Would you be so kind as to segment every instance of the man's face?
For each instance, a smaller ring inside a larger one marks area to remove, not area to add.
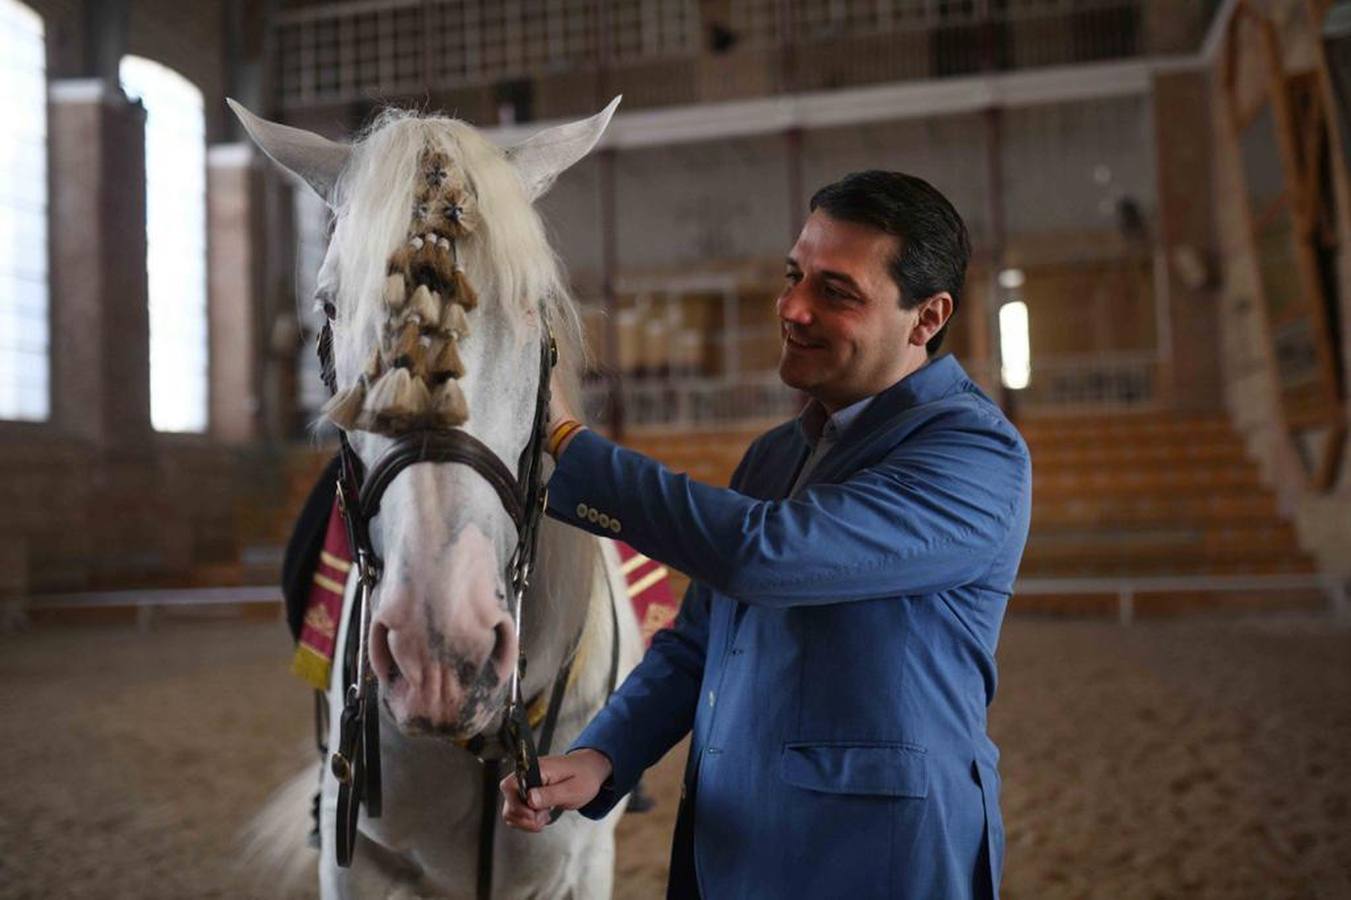
[[[866,225],[836,220],[818,209],[809,216],[788,258],[785,285],[776,305],[781,326],[782,352],[778,371],[783,382],[816,398],[831,412],[885,389],[923,362],[922,344],[917,357],[910,340],[919,311],[901,309],[899,288],[887,269],[889,261],[898,248],[898,238]]]

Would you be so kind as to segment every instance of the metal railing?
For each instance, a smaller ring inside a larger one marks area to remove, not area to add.
[[[346,101],[422,93],[428,89],[487,84],[555,74],[565,70],[592,69],[601,59],[614,63],[690,56],[698,52],[700,20],[695,0],[603,0],[370,0],[309,6],[281,13],[272,20],[278,52],[281,99],[284,105]]]
[[[742,374],[734,378],[718,377],[689,377],[665,380],[649,379],[628,379],[624,381],[620,396],[626,428],[674,427],[689,429],[740,426],[781,421],[796,415],[801,406],[801,395],[781,382],[776,371]],[[605,421],[613,393],[609,384],[598,382],[584,388],[585,411],[592,421]]]
[[[1059,411],[1068,412],[1148,409],[1157,405],[1159,360],[1154,352],[1033,357],[1030,383],[1026,388],[1015,392],[1012,399],[1020,411]]]
[[[666,378],[625,378],[620,399],[626,427],[680,427],[684,428],[737,427],[784,420],[796,414],[803,404],[800,393],[782,384],[777,372],[770,370],[730,376],[691,376]],[[1019,412],[1064,413],[1145,410],[1158,406],[1158,356],[1151,353],[1091,354],[1034,359],[1029,387],[1009,393]],[[591,421],[608,421],[612,395],[611,384],[599,380],[584,387],[586,412]]]
[[[698,101],[700,77],[693,64],[701,58],[729,59],[743,52],[766,57],[764,72],[751,80],[751,93],[812,91],[848,85],[1092,62],[1194,48],[1151,46],[1146,26],[1146,0],[743,0],[730,4],[726,22],[705,18],[696,0],[366,0],[313,5],[282,12],[273,19],[281,105],[288,107],[425,95],[429,91],[498,85],[608,67],[618,76],[615,86],[638,99],[654,91],[668,102]],[[1191,45],[1200,44],[1205,16],[1195,15],[1194,27],[1182,29]],[[713,80],[737,77],[735,65]],[[661,61],[678,63],[675,68],[652,67]],[[851,52],[840,41],[856,42]]]

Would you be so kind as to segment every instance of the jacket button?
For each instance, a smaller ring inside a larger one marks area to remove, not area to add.
[[[593,523],[597,523],[600,515],[599,511],[594,508],[588,508],[586,515],[587,520]]]
[[[616,518],[611,518],[609,527],[612,532],[618,534],[621,530],[621,522]]]
[[[576,508],[576,513],[579,518],[586,518],[589,509],[585,503],[579,503]]]
[[[601,513],[598,517],[597,524],[604,529],[608,529],[612,520],[607,514]]]

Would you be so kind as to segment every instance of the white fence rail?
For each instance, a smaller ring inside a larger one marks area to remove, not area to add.
[[[1351,608],[1346,583],[1330,576],[1314,574],[1285,574],[1279,575],[1221,576],[1145,576],[1130,578],[1026,578],[1017,580],[1013,593],[1015,605],[1018,596],[1046,596],[1107,595],[1116,597],[1119,623],[1129,626],[1135,617],[1134,599],[1143,594],[1194,593],[1240,593],[1320,590],[1327,596],[1329,612],[1338,622],[1351,622]]]
[[[77,593],[42,595],[20,603],[9,603],[0,619],[1,630],[21,627],[31,612],[106,609],[135,609],[137,627],[143,631],[149,629],[157,613],[167,609],[182,609],[201,610],[235,608],[257,604],[277,604],[281,610],[281,590],[271,585],[166,589],[99,591]]]
[[[1346,581],[1327,575],[1288,574],[1240,576],[1163,576],[1124,578],[1023,578],[1016,581],[1013,597],[1025,596],[1102,595],[1116,597],[1119,623],[1129,625],[1135,620],[1135,598],[1144,594],[1165,595],[1171,593],[1237,593],[1302,591],[1322,591],[1327,598],[1329,615],[1339,623],[1351,624],[1351,602]],[[281,613],[280,590],[270,586],[97,592],[38,597],[0,617],[5,629],[21,627],[29,611],[111,608],[135,609],[138,628],[149,630],[157,611],[175,608],[205,609],[276,603]]]

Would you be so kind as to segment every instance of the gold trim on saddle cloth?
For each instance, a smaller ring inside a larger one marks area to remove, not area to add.
[[[658,631],[671,625],[678,611],[678,604],[674,597],[669,581],[669,569],[622,542],[614,541],[622,560],[621,570],[625,576],[631,603],[638,620],[645,644],[650,644],[653,635]]]
[[[345,583],[351,567],[351,556],[346,529],[336,500],[331,511],[319,560],[314,574],[300,636],[291,667],[292,672],[317,690],[327,690],[334,656],[339,621],[341,616]]]

